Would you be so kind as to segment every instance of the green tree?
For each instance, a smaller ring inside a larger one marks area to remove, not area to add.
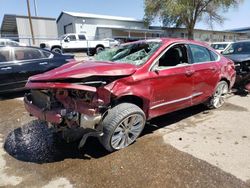
[[[222,24],[225,19],[223,15],[229,8],[233,7],[237,7],[243,0],[144,0],[144,9],[145,13],[144,18],[145,22],[149,24],[156,18],[160,19],[164,26],[172,26],[179,27],[183,26],[187,28],[188,36],[189,39],[193,39],[193,31],[196,23],[200,21],[204,21],[211,26],[216,22]]]

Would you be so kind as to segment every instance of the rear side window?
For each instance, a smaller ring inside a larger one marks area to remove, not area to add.
[[[85,35],[78,35],[80,41],[81,40],[86,40],[86,39]]]
[[[48,58],[52,56],[52,53],[45,51],[43,51],[43,54],[45,58]]]
[[[2,62],[6,62],[11,61],[10,56],[10,50],[8,49],[0,49],[0,64]]]
[[[195,45],[188,45],[190,46],[191,54],[193,59],[193,63],[199,63],[213,61],[207,48],[201,46]]]
[[[16,42],[12,41],[7,41],[6,44],[8,46],[18,46],[20,45]]]
[[[219,58],[219,56],[215,53],[212,51],[210,51],[211,57],[212,62],[213,61],[217,61]]]
[[[15,59],[18,60],[25,60],[38,59],[46,57],[41,53],[41,51],[37,49],[25,49],[21,48],[19,49],[15,49]]]

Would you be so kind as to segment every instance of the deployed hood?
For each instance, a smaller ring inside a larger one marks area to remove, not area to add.
[[[235,62],[239,62],[250,61],[250,54],[232,54],[228,55],[223,55],[226,57],[230,59]]]
[[[131,64],[119,63],[107,62],[87,61],[83,61],[81,62],[71,62],[60,67],[44,73],[30,77],[29,81],[43,81],[56,80],[73,78],[77,79],[81,78],[85,78],[93,76],[127,76],[133,74],[136,70],[136,66]]]

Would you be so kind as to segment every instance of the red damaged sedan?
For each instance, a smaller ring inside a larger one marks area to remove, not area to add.
[[[181,109],[202,103],[207,105],[211,108],[220,108],[224,103],[225,97],[235,82],[235,68],[233,62],[219,54],[214,50],[205,44],[193,41],[178,39],[159,39],[139,41],[122,45],[118,47],[106,50],[95,56],[95,60],[79,62],[72,62],[45,73],[31,77],[26,84],[26,88],[30,89],[30,93],[26,94],[24,99],[26,109],[31,115],[35,116],[40,120],[45,121],[62,133],[64,138],[69,141],[80,139],[79,147],[82,147],[89,136],[93,136],[98,137],[103,146],[109,151],[119,150],[133,143],[140,134],[145,126],[145,122],[155,117]]]

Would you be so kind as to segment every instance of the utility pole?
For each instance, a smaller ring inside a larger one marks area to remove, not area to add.
[[[34,6],[35,14],[36,18],[38,15],[37,8],[37,4],[36,0],[34,0]]]
[[[30,7],[29,0],[27,0],[27,4],[28,14],[30,26],[31,35],[32,37],[32,42],[34,46],[35,42],[33,30],[32,19],[31,18]]]

